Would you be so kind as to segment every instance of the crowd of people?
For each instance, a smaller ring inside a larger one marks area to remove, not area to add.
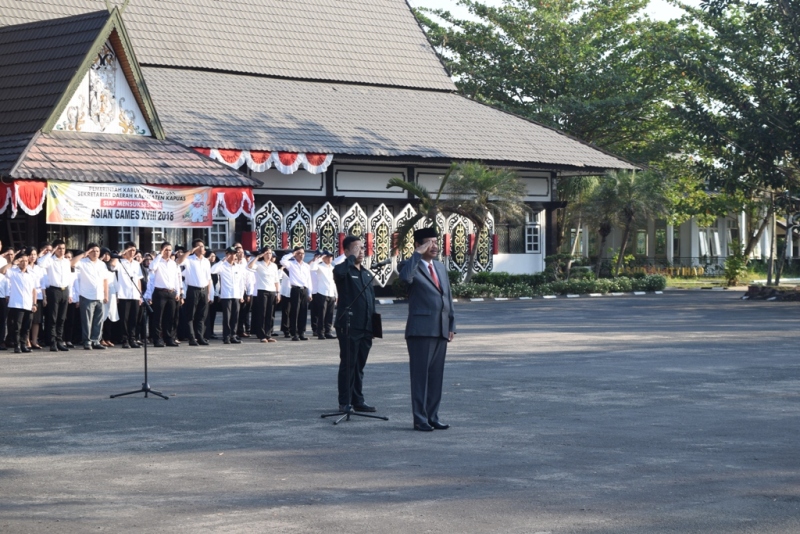
[[[337,302],[337,290],[333,278],[334,253],[320,250],[307,262],[304,248],[299,246],[279,259],[270,247],[251,253],[237,243],[218,255],[207,249],[203,240],[195,238],[190,250],[164,241],[157,252],[142,252],[131,242],[125,243],[121,250],[111,250],[90,242],[83,251],[68,250],[64,241],[59,239],[38,248],[7,249],[0,256],[0,349],[28,352],[46,347],[55,352],[82,346],[86,350],[104,350],[111,347],[136,348],[150,342],[155,347],[178,347],[184,341],[190,346],[208,345],[211,339],[237,345],[244,338],[253,338],[265,343],[275,342],[280,333],[293,341],[306,340],[307,320],[310,310],[312,335],[322,340],[334,339],[333,313]],[[222,332],[214,332],[218,315],[222,316]],[[275,323],[276,311],[281,311],[280,322]]]

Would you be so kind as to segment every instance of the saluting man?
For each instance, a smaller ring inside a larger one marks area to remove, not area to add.
[[[438,413],[442,391],[444,365],[448,341],[452,341],[456,332],[449,281],[444,265],[436,260],[439,254],[438,235],[434,228],[424,228],[414,232],[415,251],[411,257],[398,265],[400,278],[409,284],[408,308],[409,312],[405,333],[409,357],[413,421],[415,430],[424,431],[443,430],[450,427],[439,420]]]

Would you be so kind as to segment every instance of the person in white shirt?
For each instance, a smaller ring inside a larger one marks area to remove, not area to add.
[[[117,303],[121,334],[122,348],[124,349],[141,347],[136,335],[139,308],[144,300],[141,290],[142,271],[140,263],[134,259],[136,252],[136,246],[134,242],[126,242],[122,251],[121,257],[117,262],[115,269],[117,278]]]
[[[150,265],[150,273],[153,277],[152,286],[152,297],[150,302],[154,308],[153,322],[154,330],[153,334],[155,347],[162,347],[167,346],[176,347],[180,345],[171,336],[175,326],[176,306],[180,306],[184,300],[182,292],[183,284],[180,268],[172,258],[172,245],[166,241],[162,243],[160,252]]]
[[[76,269],[78,280],[80,307],[82,327],[82,340],[85,350],[102,350],[106,348],[100,342],[102,324],[103,304],[108,302],[109,296],[108,279],[107,275],[108,271],[106,264],[100,260],[100,246],[94,243],[89,243],[85,252],[73,257],[71,264]]]
[[[73,280],[71,261],[66,258],[66,243],[61,239],[56,239],[52,244],[52,250],[44,254],[38,261],[38,265],[46,271],[47,286],[45,290],[45,299],[47,303],[45,311],[45,331],[50,344],[50,350],[53,352],[70,350],[65,343],[64,336],[64,327],[70,302],[70,290]]]
[[[251,254],[243,249],[242,244],[237,242],[233,245],[237,252],[237,260],[242,268],[245,286],[244,301],[240,307],[236,333],[239,338],[244,337],[249,338],[251,329],[251,319],[252,303],[255,293],[255,277],[253,272],[247,269],[247,265]]]
[[[281,324],[280,328],[286,338],[290,338],[290,322],[289,318],[291,313],[291,301],[290,297],[291,293],[291,287],[288,274],[285,267],[280,266],[279,270],[281,278],[280,283],[280,288],[281,302],[280,309],[282,314],[281,319]]]
[[[205,336],[205,325],[209,307],[209,302],[213,300],[211,269],[210,261],[205,257],[205,245],[202,239],[195,239],[192,243],[193,247],[189,253],[182,256],[176,262],[183,267],[183,274],[186,286],[186,297],[184,308],[188,330],[189,346],[208,345]]]
[[[9,288],[9,284],[7,276],[4,274],[0,273],[0,350],[6,350],[6,339],[7,329],[6,329],[8,313],[8,304],[7,299]],[[9,261],[13,261],[14,255],[13,249],[9,249],[0,256],[0,268],[4,267]],[[2,243],[0,241],[0,247],[2,247]]]
[[[31,352],[24,341],[27,340],[30,327],[32,314],[37,309],[36,298],[37,283],[35,275],[30,267],[31,259],[30,255],[36,249],[28,248],[18,254],[12,265],[8,264],[0,268],[0,272],[8,277],[9,287],[7,299],[8,303],[8,314],[9,337],[15,353],[26,352]]]
[[[217,263],[212,267],[211,272],[219,276],[220,294],[220,306],[223,317],[223,343],[228,344],[232,343],[237,344],[242,342],[236,335],[240,305],[244,302],[245,284],[244,268],[240,263],[237,257],[237,249],[230,246],[226,251],[225,259]]]
[[[47,305],[47,300],[44,294],[44,290],[47,286],[47,274],[45,269],[37,264],[39,253],[36,248],[32,248],[32,251],[29,257],[29,262],[28,269],[35,275],[37,287],[37,306],[31,317],[31,322],[30,337],[27,344],[32,348],[37,350],[41,349],[39,342],[39,337],[44,311]],[[42,246],[43,251],[50,251],[50,244]]]
[[[272,337],[273,323],[275,305],[280,302],[280,275],[276,264],[272,261],[273,253],[272,248],[267,248],[258,255],[253,256],[248,265],[248,269],[255,273],[255,285],[256,293],[252,309],[252,321],[253,331],[261,342],[275,342],[276,340]]]
[[[311,275],[310,266],[304,262],[305,251],[303,247],[298,246],[293,249],[292,255],[286,255],[281,260],[281,264],[287,269],[291,291],[290,295],[291,305],[289,317],[289,326],[293,341],[308,339],[305,335],[308,311],[308,304],[311,299]]]
[[[338,295],[333,276],[333,254],[326,250],[312,260],[311,267],[312,273],[316,273],[316,281],[312,298],[311,311],[312,318],[316,316],[316,321],[312,321],[312,326],[316,323],[317,330],[315,334],[320,340],[329,339],[336,339],[332,332],[334,308],[337,302]]]

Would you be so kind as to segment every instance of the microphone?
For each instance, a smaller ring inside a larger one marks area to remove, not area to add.
[[[371,265],[369,269],[375,269],[388,265],[392,263],[392,257],[390,257],[382,261]]]

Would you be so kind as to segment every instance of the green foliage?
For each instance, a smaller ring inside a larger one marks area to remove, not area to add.
[[[448,270],[447,272],[448,280],[451,286],[462,282],[463,276],[460,271],[456,270]]]
[[[733,286],[738,285],[739,281],[745,277],[748,273],[747,264],[747,259],[744,253],[744,249],[738,241],[734,241],[730,245],[733,251],[726,259],[724,266],[724,275],[728,286]]]
[[[512,298],[551,295],[601,293],[662,290],[666,287],[667,281],[666,277],[659,275],[642,275],[635,278],[623,277],[596,280],[590,277],[548,282],[542,277],[530,278],[536,275],[513,275],[506,273],[478,273],[473,282],[453,284],[452,289],[454,297],[463,298],[483,298],[506,297]]]

